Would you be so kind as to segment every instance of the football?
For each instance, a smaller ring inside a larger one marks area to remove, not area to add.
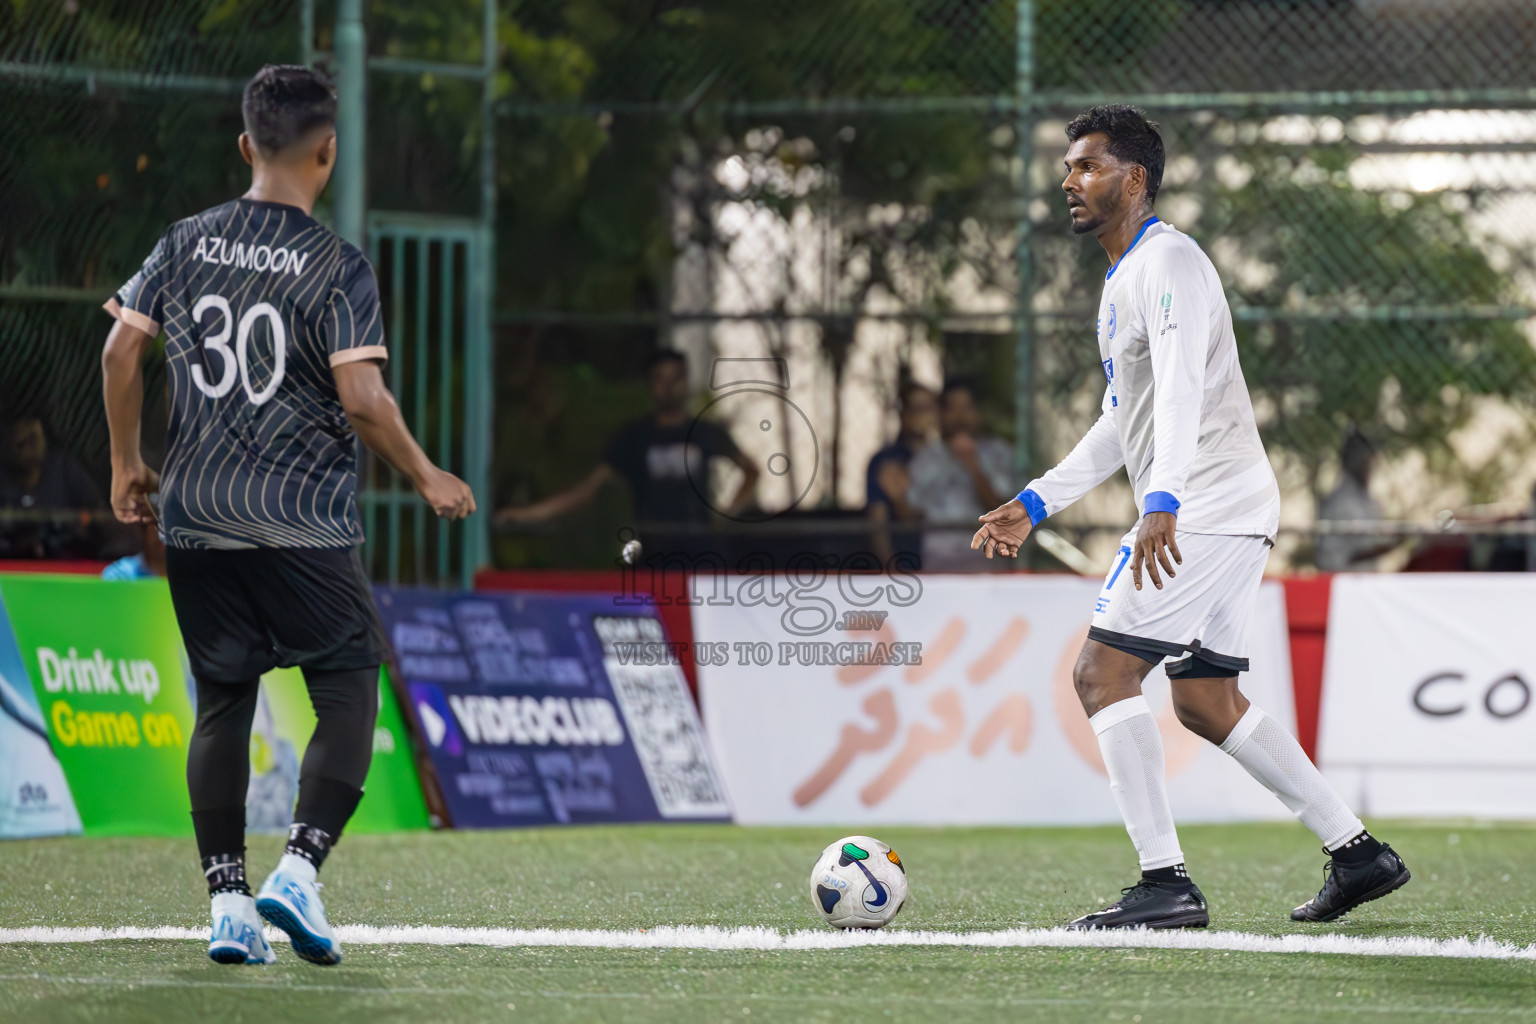
[[[908,889],[904,866],[900,858],[890,846],[874,838],[856,835],[843,838],[826,847],[816,862],[810,880],[812,901],[818,913],[831,926],[842,929],[877,929],[891,922],[907,899]]]

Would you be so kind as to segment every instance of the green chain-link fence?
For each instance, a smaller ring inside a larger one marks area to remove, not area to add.
[[[1022,473],[1049,466],[1090,422],[1102,386],[1091,331],[1104,257],[1068,232],[1057,186],[1065,120],[1091,102],[1137,102],[1163,124],[1170,158],[1159,212],[1202,242],[1228,283],[1247,375],[1286,494],[1284,524],[1304,531],[1336,477],[1340,444],[1358,426],[1386,456],[1376,488],[1387,516],[1425,519],[1441,506],[1521,499],[1535,475],[1532,245],[1536,226],[1536,7],[1517,0],[710,0],[519,0],[498,8],[496,500],[530,500],[567,484],[599,455],[608,431],[645,406],[634,379],[645,350],[661,345],[687,350],[703,393],[714,356],[778,355],[788,361],[791,397],[814,424],[817,478],[798,510],[830,514],[862,503],[864,461],[890,435],[900,375],[935,381],[942,367],[978,378],[991,425],[1016,441]],[[303,59],[302,8],[280,3],[16,3],[0,15],[0,403],[8,413],[34,411],[102,479],[106,444],[92,369],[105,322],[90,308],[131,269],[165,223],[241,190],[243,168],[230,158],[239,120],[229,87],[265,61]],[[370,79],[370,204],[464,215],[476,209],[478,85],[420,73]],[[370,53],[384,59],[478,60],[479,4],[367,3]],[[498,556],[508,563],[606,561],[623,512],[599,509],[557,534],[503,537]],[[1082,527],[1124,523],[1130,503],[1111,486],[1063,518]],[[784,506],[812,459],[798,458],[787,480],[764,483],[764,505]],[[318,3],[311,42],[324,61],[334,9]],[[1310,541],[1302,531],[1284,549],[1304,564]],[[152,81],[174,72],[183,88]]]
[[[1105,258],[1095,245],[1070,236],[1057,186],[1065,120],[1092,102],[1136,102],[1162,122],[1170,156],[1160,211],[1210,251],[1228,284],[1248,378],[1286,494],[1284,554],[1306,563],[1316,500],[1334,486],[1342,441],[1358,427],[1386,456],[1375,486],[1386,516],[1425,520],[1441,507],[1499,500],[1519,505],[1534,476],[1531,236],[1536,233],[1536,71],[1525,56],[1536,39],[1536,11],[1517,2],[1195,0],[876,3],[692,4],[652,19],[591,16],[629,6],[521,3],[516,18],[562,76],[514,75],[506,137],[532,149],[505,157],[507,174],[530,173],[520,204],[547,225],[523,250],[531,261],[501,307],[516,336],[594,345],[615,331],[652,329],[701,358],[774,352],[813,375],[803,396],[836,431],[821,435],[823,481],[809,500],[848,508],[862,499],[864,459],[892,431],[896,379],[905,366],[932,382],[934,349],[949,369],[981,378],[994,425],[1016,438],[1021,469],[1035,472],[1061,456],[1096,414],[1101,384],[1091,327]],[[1092,547],[1108,545],[1131,514],[1125,486],[1110,486],[1064,517]],[[536,496],[570,479],[559,467],[541,475],[535,447],[521,466],[504,466]],[[607,278],[613,225],[633,247],[614,263],[652,271]],[[543,175],[554,154],[583,169],[572,178]],[[575,45],[585,62],[554,60],[560,43]]]

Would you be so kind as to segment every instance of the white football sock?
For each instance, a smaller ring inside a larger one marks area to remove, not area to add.
[[[1164,752],[1159,730],[1145,697],[1138,695],[1105,707],[1088,720],[1097,737],[1110,782],[1110,787],[1144,870],[1171,867],[1184,862],[1167,797]]]
[[[1365,827],[1313,764],[1295,738],[1255,705],[1251,705],[1219,748],[1232,756],[1252,776],[1281,800],[1303,824],[1316,834],[1326,848],[1333,849],[1362,832]]]

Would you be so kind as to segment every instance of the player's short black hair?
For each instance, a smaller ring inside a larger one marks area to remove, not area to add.
[[[673,349],[657,349],[649,354],[646,358],[643,365],[643,373],[648,378],[655,369],[664,364],[672,362],[678,363],[686,369],[687,359],[683,353]]]
[[[323,73],[304,66],[267,64],[244,86],[242,109],[245,130],[262,154],[277,155],[319,127],[335,127],[337,102],[332,82]]]
[[[1093,107],[1079,114],[1068,123],[1065,133],[1070,143],[1091,134],[1102,133],[1107,137],[1107,151],[1117,159],[1142,166],[1147,174],[1146,202],[1148,206],[1153,204],[1160,189],[1165,163],[1165,148],[1156,123],[1148,119],[1143,111],[1128,104],[1107,104]]]

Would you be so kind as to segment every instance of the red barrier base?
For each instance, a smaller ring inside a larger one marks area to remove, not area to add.
[[[1325,653],[1325,644],[1332,578],[1329,573],[1312,576],[1283,578],[1289,629],[1294,698],[1298,740],[1309,757],[1315,760]]]
[[[99,575],[109,563],[102,561],[81,560],[77,561],[65,560],[0,560],[0,573],[40,573],[86,575]]]

